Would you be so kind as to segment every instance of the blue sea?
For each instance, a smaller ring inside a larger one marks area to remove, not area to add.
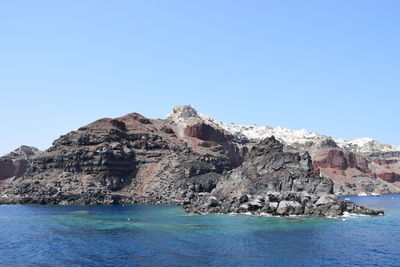
[[[370,217],[362,216],[342,219],[295,217],[284,218],[229,215],[193,215],[185,214],[180,207],[136,205],[124,206],[0,206],[0,266],[400,266],[400,195],[384,195],[380,197],[351,197],[352,201],[374,208],[385,208],[385,216]]]

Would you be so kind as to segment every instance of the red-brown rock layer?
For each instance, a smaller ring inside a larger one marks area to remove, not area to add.
[[[388,173],[383,173],[376,175],[383,180],[384,180],[391,183],[400,181],[400,174],[392,172]]]
[[[359,170],[365,173],[370,173],[368,166],[368,161],[361,156],[356,156],[354,153],[337,149],[326,150],[320,151],[315,154],[313,158],[313,162],[314,166],[320,169],[328,169],[326,168],[341,170],[345,170],[349,168],[354,168]]]

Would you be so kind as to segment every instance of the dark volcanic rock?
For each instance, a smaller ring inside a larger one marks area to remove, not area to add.
[[[200,136],[187,136],[184,129],[201,124],[202,119],[194,117],[182,127],[180,123],[167,120],[150,120],[137,113],[132,113],[116,119],[103,118],[62,136],[53,142],[53,146],[33,159],[24,177],[15,181],[12,187],[4,192],[0,198],[1,203],[107,204],[118,203],[163,203],[178,204],[195,197],[199,194],[211,192],[215,187],[222,174],[231,169],[242,160],[240,146],[234,143],[230,135],[215,129],[205,129],[206,133],[202,133],[203,129],[197,132]],[[209,138],[216,145],[208,146],[200,146],[204,138]]]
[[[263,140],[252,148],[241,166],[224,175],[210,195],[220,204],[211,208],[210,205],[205,204],[206,198],[201,198],[184,207],[188,212],[205,213],[238,213],[249,212],[253,214],[268,214],[285,216],[292,215],[338,216],[346,212],[377,214],[382,211],[377,212],[346,202],[341,202],[333,193],[333,184],[331,180],[314,174],[310,165],[311,161],[308,154],[301,156],[296,153],[284,152],[282,144],[273,137]]]
[[[53,147],[29,159],[29,167],[22,177],[13,181],[10,188],[3,191],[0,196],[0,203],[43,204],[111,204],[128,203],[183,204],[187,212],[250,212],[256,214],[266,213],[285,216],[294,214],[299,215],[336,216],[346,211],[361,213],[376,214],[376,212],[345,202],[340,202],[333,194],[333,185],[330,179],[319,177],[313,170],[313,165],[309,153],[303,154],[284,152],[282,144],[273,138],[268,138],[248,149],[245,139],[239,139],[202,119],[191,106],[176,107],[166,120],[151,120],[137,113],[131,113],[122,117],[101,119],[62,136],[53,142]],[[347,164],[353,164],[354,160],[348,159]]]

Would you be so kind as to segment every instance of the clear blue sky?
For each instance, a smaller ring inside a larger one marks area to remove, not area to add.
[[[175,105],[192,104],[201,112],[223,121],[250,124],[304,128],[338,138],[373,137],[384,143],[400,145],[400,1],[345,0],[341,1],[186,1],[85,1],[30,1],[6,0],[0,2],[0,105],[1,119],[0,154],[6,153],[22,144],[33,145],[45,150],[55,138],[101,117],[117,117],[135,111],[151,118],[162,118]]]

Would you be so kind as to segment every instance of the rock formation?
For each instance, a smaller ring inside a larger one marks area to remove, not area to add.
[[[28,146],[21,146],[12,152],[1,157],[0,158],[0,190],[4,190],[4,187],[6,187],[11,183],[13,179],[21,177],[26,171],[29,165],[29,161],[36,155],[41,152],[36,148]]]
[[[283,145],[273,137],[261,141],[250,150],[242,165],[223,176],[211,194],[190,203],[186,203],[185,208],[188,212],[201,213],[248,213],[263,215],[267,214],[284,216],[289,215],[339,216],[345,212],[375,215],[380,212],[361,207],[349,202],[341,202],[333,193],[333,183],[330,179],[321,177],[314,172],[310,155],[306,153],[302,155],[283,151]]]
[[[333,194],[334,187],[331,179],[319,176],[323,168],[336,168],[342,171],[348,168],[355,168],[361,171],[371,171],[370,165],[350,152],[328,152],[313,163],[310,154],[299,149],[290,152],[293,147],[285,145],[274,138],[265,138],[258,142],[226,130],[211,119],[198,114],[191,106],[176,107],[165,119],[149,119],[137,113],[133,113],[117,118],[106,118],[100,119],[58,138],[49,149],[29,159],[29,166],[22,177],[13,179],[11,185],[0,193],[0,203],[61,204],[107,204],[130,203],[183,204],[188,212],[248,212],[260,214],[288,215],[297,214],[335,216],[347,211],[366,214],[375,214],[379,213],[346,202],[342,202]],[[321,138],[321,147],[329,147],[333,145],[328,138]],[[396,176],[386,174],[385,180],[397,180]],[[389,164],[383,161],[378,164]]]
[[[316,133],[308,132],[305,130],[292,130],[287,128],[250,125],[227,124],[216,120],[211,119],[207,116],[202,116],[207,123],[223,129],[248,143],[254,144],[265,138],[274,136],[285,145],[284,150],[294,152],[309,152],[312,158],[315,169],[320,172],[322,176],[328,177],[334,181],[334,193],[340,195],[345,195],[363,193],[400,193],[400,182],[398,178],[400,174],[400,147],[382,144],[370,138],[360,138],[348,140],[334,140],[333,138]]]
[[[175,119],[151,120],[135,112],[116,119],[103,118],[65,135],[54,141],[53,146],[33,159],[29,168],[23,178],[14,181],[12,188],[3,192],[1,201],[5,203],[101,204],[120,203],[181,203],[184,199],[188,199],[201,192],[210,192],[214,187],[223,173],[239,165],[246,149],[235,142],[233,136],[223,130],[202,125],[203,120],[194,115],[187,116],[187,112],[193,111],[191,107],[184,107],[181,112],[177,112]]]

